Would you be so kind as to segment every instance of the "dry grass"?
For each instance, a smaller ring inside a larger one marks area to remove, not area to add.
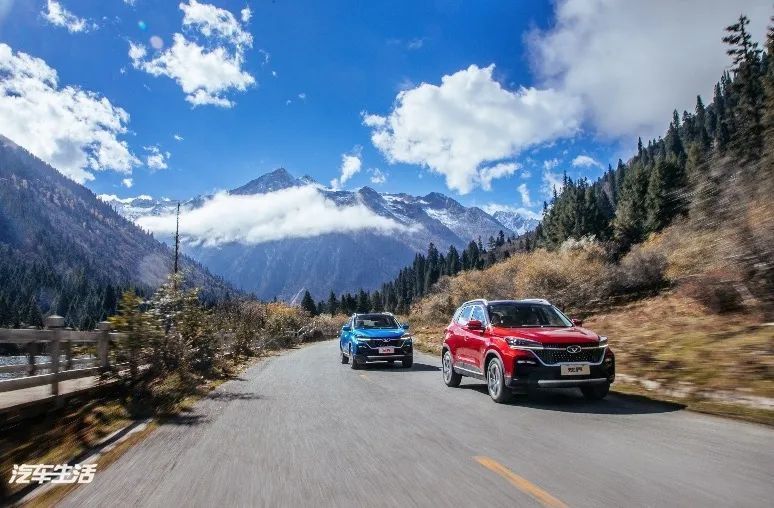
[[[743,395],[774,397],[774,327],[758,323],[757,317],[742,313],[720,315],[712,313],[698,303],[675,294],[670,294],[644,300],[607,313],[590,317],[585,324],[599,333],[609,336],[611,345],[617,353],[617,373],[654,381],[666,387],[679,388],[689,392],[731,391]]]
[[[20,486],[7,484],[6,474],[10,472],[13,464],[59,464],[66,463],[95,446],[104,437],[130,423],[131,418],[126,408],[117,400],[99,400],[80,406],[71,406],[45,416],[25,421],[12,427],[2,429],[3,437],[0,447],[0,469],[4,474],[0,480],[6,490],[0,492],[6,496],[18,491]]]
[[[436,326],[447,323],[456,308],[465,301],[475,298],[499,299],[536,297],[548,299],[568,313],[583,316],[621,301],[652,294],[669,284],[664,275],[666,261],[662,253],[651,250],[635,249],[617,265],[609,261],[600,246],[593,242],[568,242],[568,246],[557,251],[538,250],[528,253],[519,253],[485,270],[465,272],[455,277],[443,277],[433,288],[430,294],[415,304],[411,311],[412,321],[424,326]]]

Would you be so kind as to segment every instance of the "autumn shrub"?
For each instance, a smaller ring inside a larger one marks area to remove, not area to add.
[[[306,342],[319,340],[323,340],[338,336],[340,330],[348,316],[340,315],[320,314],[312,318],[299,330],[298,335],[299,340]]]
[[[698,275],[684,281],[680,286],[679,293],[700,303],[705,307],[715,313],[726,313],[740,310],[742,306],[742,298],[735,285],[735,275],[731,271],[715,270],[708,273]]]
[[[641,296],[655,293],[667,286],[669,282],[666,276],[667,262],[667,257],[661,252],[638,245],[633,248],[620,262],[617,266],[611,267],[611,293],[616,295]]]
[[[267,305],[267,316],[264,328],[259,333],[261,346],[271,349],[284,348],[289,347],[297,341],[297,332],[307,323],[310,318],[308,314],[299,307],[295,306],[291,306],[284,303],[275,302]]]
[[[557,251],[538,250],[528,253],[519,253],[485,270],[464,272],[456,277],[442,277],[428,295],[412,307],[411,320],[420,324],[436,324],[446,322],[457,307],[465,301],[476,298],[498,299],[519,298],[546,298],[569,312],[578,312],[584,310],[593,302],[609,295],[612,284],[610,278],[610,266],[606,263],[603,249],[594,241],[575,242]]]

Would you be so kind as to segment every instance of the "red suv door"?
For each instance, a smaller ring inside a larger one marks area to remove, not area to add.
[[[468,362],[468,355],[466,351],[466,334],[467,330],[465,329],[471,310],[471,306],[465,306],[455,315],[451,323],[447,329],[447,342],[451,350],[454,363],[461,362]]]
[[[472,306],[472,310],[470,316],[469,321],[479,321],[482,325],[482,330],[474,330],[466,329],[466,347],[468,354],[470,364],[483,374],[483,364],[484,356],[487,346],[487,326],[488,322],[485,310],[482,305],[477,304]]]

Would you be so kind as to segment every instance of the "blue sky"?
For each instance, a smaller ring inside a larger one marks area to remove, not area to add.
[[[727,64],[720,42],[723,26],[732,22],[741,7],[713,1],[675,7],[668,2],[517,1],[457,0],[366,2],[362,1],[218,0],[153,1],[148,0],[0,0],[0,62],[7,62],[0,81],[14,78],[28,96],[29,113],[17,102],[0,104],[0,131],[50,162],[62,161],[95,192],[125,196],[141,194],[179,198],[235,187],[281,165],[297,175],[308,174],[327,185],[334,179],[345,189],[369,185],[381,191],[413,193],[444,192],[469,205],[503,205],[539,211],[553,178],[565,170],[572,176],[598,177],[604,167],[634,150],[637,135],[654,136],[664,130],[674,108],[691,109],[698,92],[708,99],[711,86]],[[220,81],[180,56],[195,43],[205,53],[222,49],[226,64],[236,62],[236,75],[225,70]],[[41,116],[41,96],[67,102],[65,121],[55,115],[32,128],[26,118]],[[766,0],[740,2],[753,19],[753,29],[762,35],[770,6]],[[45,84],[45,72],[21,58],[30,55],[58,74],[58,82]],[[23,79],[43,80],[39,96],[34,94]],[[705,10],[687,26],[683,22],[699,4]],[[175,33],[190,45],[173,54]],[[96,117],[84,127],[79,107]],[[680,47],[687,36],[707,43]],[[94,114],[94,101],[108,109]],[[5,101],[16,98],[7,84]],[[108,147],[95,157],[94,146]]]

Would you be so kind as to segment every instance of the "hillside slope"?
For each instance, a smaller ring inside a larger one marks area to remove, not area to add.
[[[136,287],[142,290],[149,290],[157,286],[171,270],[173,255],[170,249],[115,212],[112,207],[98,199],[91,191],[67,178],[8,139],[0,136],[0,257],[0,325],[27,323],[36,324],[40,313],[55,312],[66,316],[70,325],[88,326],[114,305],[118,288]],[[192,260],[183,258],[182,268],[190,284],[202,287],[205,298],[216,298],[233,289]]]

